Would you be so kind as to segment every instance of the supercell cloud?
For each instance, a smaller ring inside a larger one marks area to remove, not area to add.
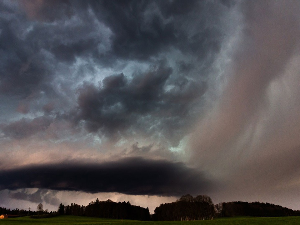
[[[16,169],[5,170],[0,173],[1,184],[0,188],[5,189],[14,190],[24,188],[40,188],[44,189],[82,191],[90,193],[105,192],[115,192],[133,195],[148,195],[171,196],[179,196],[189,192],[196,195],[199,191],[207,191],[210,185],[207,179],[197,170],[188,168],[181,163],[173,163],[160,160],[152,161],[139,158],[131,158],[112,162],[99,164],[89,163],[91,164],[73,163],[67,162],[59,164],[43,165],[36,165],[28,166]],[[13,197],[19,197],[17,194]]]
[[[0,5],[0,159],[0,195],[5,208],[21,204],[43,202],[55,208],[60,201],[69,204],[74,190],[81,199],[93,200],[94,194],[122,201],[129,199],[139,205],[147,198],[151,207],[184,194],[209,194],[215,202],[238,200],[257,201],[267,201],[296,209],[300,208],[294,197],[299,187],[298,164],[300,146],[299,137],[299,96],[300,69],[299,65],[300,6],[298,1],[241,1],[235,0],[193,1],[123,1],[15,0],[11,1],[1,0]]]

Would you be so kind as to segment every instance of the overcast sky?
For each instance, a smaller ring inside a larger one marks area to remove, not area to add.
[[[218,0],[144,0],[85,1],[69,0],[0,0],[0,203],[0,207],[36,209],[37,204],[41,202],[50,210],[56,210],[60,202],[67,204],[73,202],[86,205],[97,197],[101,200],[126,201],[149,208],[151,212],[161,203],[170,202],[187,193],[194,195],[205,194],[211,196],[214,203],[226,201],[253,201],[268,202],[300,210],[299,194],[300,177],[300,2],[296,0],[277,1],[273,0],[250,1]]]

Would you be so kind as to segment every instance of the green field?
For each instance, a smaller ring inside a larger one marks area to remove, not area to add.
[[[60,225],[70,224],[79,225],[92,225],[119,224],[124,224],[128,225],[132,224],[136,225],[140,224],[145,225],[163,225],[170,224],[195,225],[199,224],[220,225],[237,225],[241,224],[246,225],[251,225],[262,224],[266,225],[288,224],[288,225],[295,224],[300,224],[300,217],[288,217],[266,218],[257,218],[253,217],[241,218],[227,218],[217,219],[209,221],[185,221],[183,222],[179,221],[159,222],[161,221],[153,222],[145,222],[129,220],[118,220],[95,218],[88,217],[70,216],[61,216],[57,217],[41,219],[34,219],[27,217],[16,218],[12,218],[0,220],[0,225],[7,225],[16,224],[27,225],[31,224]]]
[[[190,224],[195,225],[199,224],[220,225],[236,225],[240,224],[247,225],[262,224],[266,225],[270,224],[274,225],[281,224],[300,224],[300,217],[288,217],[266,218],[256,218],[252,217],[242,218],[227,218],[217,219],[210,221],[183,221],[185,222],[178,221],[174,221],[162,222],[158,221],[154,222],[145,222],[129,220],[118,220],[95,218],[88,217],[70,216],[61,216],[57,217],[41,219],[32,219],[28,217],[16,218],[12,218],[0,220],[0,225],[7,225],[16,224],[27,225],[31,224],[60,225],[70,224],[79,225],[92,225],[119,224],[124,224],[128,225],[132,224],[136,225],[140,224],[145,225],[155,225],[178,224],[186,225]]]

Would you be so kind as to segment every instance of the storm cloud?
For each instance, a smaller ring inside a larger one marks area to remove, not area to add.
[[[102,192],[116,192],[133,195],[152,195],[175,196],[180,196],[186,193],[191,193],[195,194],[208,189],[210,185],[210,181],[199,171],[187,167],[181,163],[176,163],[165,161],[156,161],[139,158],[130,158],[117,161],[98,164],[69,163],[57,164],[28,166],[20,168],[8,170],[4,170],[0,172],[1,183],[0,188],[13,190],[23,188],[36,188],[58,190],[64,190],[81,191],[93,193]],[[15,193],[12,197],[24,198],[24,193]],[[34,198],[35,194],[28,196],[26,195],[29,199]]]
[[[170,141],[171,145],[177,145],[199,110],[201,105],[201,97],[205,91],[209,65],[213,62],[213,56],[217,54],[221,45],[223,28],[216,26],[218,18],[224,15],[217,13],[229,10],[229,6],[221,1],[216,3],[193,1],[186,5],[179,1],[166,2],[156,1],[151,2],[145,1],[90,1],[86,2],[76,1],[19,1],[21,2],[2,3],[3,14],[1,38],[2,59],[0,91],[11,106],[17,107],[12,123],[23,123],[16,121],[19,112],[30,117],[32,113],[53,113],[55,119],[56,113],[63,114],[77,123],[83,122],[89,133],[99,131],[108,138],[132,134],[132,130],[148,135],[157,132]],[[155,119],[157,126],[153,126],[149,134],[146,132]],[[203,61],[201,66],[194,66],[194,61]],[[7,131],[14,124],[5,126]],[[7,136],[14,133],[4,132]],[[194,24],[189,22],[195,20]]]
[[[284,96],[289,103],[296,101],[296,90],[290,82],[291,77],[299,81],[299,67],[296,68],[294,63],[299,60],[299,3],[295,1],[288,1],[283,4],[279,2],[273,3],[269,1],[255,2],[248,1],[241,4],[245,21],[236,42],[238,48],[231,52],[230,57],[232,61],[222,75],[226,81],[223,87],[222,94],[216,103],[199,122],[191,140],[191,161],[208,169],[216,175],[228,179],[229,188],[226,195],[235,195],[246,190],[257,198],[268,196],[267,192],[278,192],[278,187],[285,187],[291,186],[290,173],[294,174],[293,179],[298,179],[292,171],[299,171],[298,167],[293,161],[298,158],[299,142],[294,139],[299,132],[292,127],[279,126],[275,125],[283,120],[287,123],[299,124],[299,120],[294,117],[294,110],[299,109],[298,104],[283,104],[278,96]],[[284,133],[288,131],[291,138],[287,138]],[[273,130],[272,126],[278,128],[277,133]],[[279,111],[282,117],[275,116]],[[284,85],[285,81],[289,83],[289,87]],[[268,187],[268,190],[262,191],[263,187]],[[288,88],[290,95],[286,96]],[[227,52],[231,51],[227,45]],[[273,132],[278,134],[269,136]],[[213,169],[210,165],[217,165]],[[238,191],[233,194],[232,189]]]
[[[181,129],[189,125],[189,121],[193,118],[194,114],[193,106],[205,91],[205,85],[200,83],[196,84],[184,79],[173,85],[173,89],[166,91],[166,84],[172,73],[172,68],[165,66],[163,62],[158,65],[153,67],[143,74],[136,76],[130,80],[123,74],[108,76],[102,80],[102,86],[86,85],[79,90],[77,122],[84,121],[88,131],[95,132],[99,130],[108,137],[113,138],[119,135],[132,135],[132,128],[134,128],[134,132],[140,132],[149,135],[153,135],[153,133],[158,131],[171,140],[173,138],[177,139],[181,137],[177,133]],[[153,121],[160,124],[154,127]],[[153,127],[153,129],[148,128]]]
[[[20,139],[28,137],[36,134],[40,134],[44,131],[49,127],[51,123],[51,119],[50,118],[42,117],[37,117],[32,120],[21,119],[21,120],[11,123],[7,125],[3,125],[2,129],[5,135],[6,135],[13,138]]]
[[[117,201],[119,196],[140,196],[140,203],[147,195],[154,199],[161,195],[169,199],[182,194],[208,194],[217,202],[228,200],[267,201],[293,208],[300,207],[293,197],[299,188],[298,164],[299,154],[299,95],[300,70],[299,65],[300,6],[297,0],[276,1],[200,0],[183,1],[93,0],[86,1],[52,0],[0,1],[0,157],[1,197],[7,206],[41,201],[52,208],[64,194],[69,197],[63,201],[69,205],[71,192],[76,191],[91,200],[91,194],[113,195]]]

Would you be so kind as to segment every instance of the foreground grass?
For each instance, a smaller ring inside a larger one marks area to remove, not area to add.
[[[227,218],[217,219],[209,221],[171,221],[165,222],[159,221],[153,221],[145,222],[130,220],[117,220],[97,218],[86,217],[72,216],[61,216],[57,217],[40,219],[33,219],[28,217],[16,218],[12,218],[0,220],[0,225],[10,225],[14,224],[27,225],[64,225],[68,224],[77,225],[104,225],[111,224],[138,225],[169,225],[173,224],[188,225],[247,225],[273,225],[286,224],[291,225],[296,224],[300,224],[300,217],[287,217],[265,218],[246,217],[238,218]]]

